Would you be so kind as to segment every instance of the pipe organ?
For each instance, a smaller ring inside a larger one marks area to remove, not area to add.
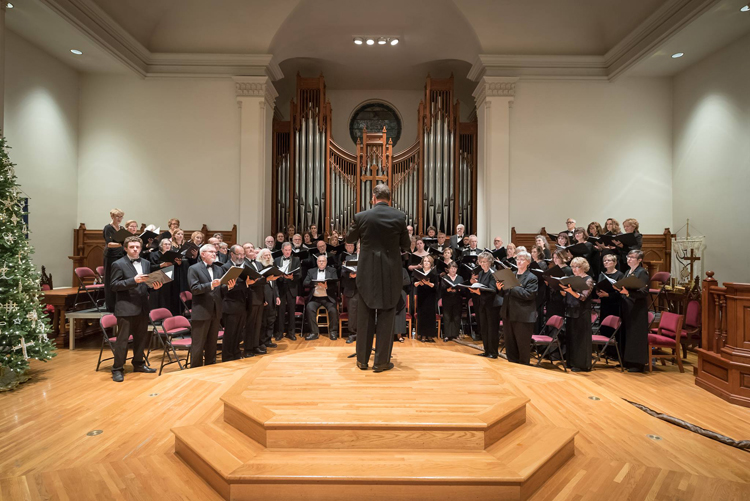
[[[346,233],[355,213],[369,208],[372,188],[377,184],[386,183],[391,187],[393,205],[405,213],[407,224],[413,225],[417,233],[424,234],[429,226],[452,235],[458,223],[465,224],[467,234],[476,230],[477,122],[460,123],[459,103],[454,101],[452,76],[448,79],[427,78],[425,97],[418,109],[418,140],[404,151],[394,154],[385,130],[374,132],[364,130],[354,154],[347,152],[331,138],[330,127],[332,114],[330,103],[325,98],[325,85],[323,77],[301,78],[298,74],[296,99],[291,102],[290,121],[274,121],[273,138],[273,198],[272,225],[275,231],[283,233],[288,225],[294,225],[299,233],[315,224],[325,235],[335,230],[340,234]]]

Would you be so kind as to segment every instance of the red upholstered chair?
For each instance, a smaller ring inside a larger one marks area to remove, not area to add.
[[[78,303],[78,298],[81,293],[85,293],[89,299],[93,304],[97,311],[100,311],[98,301],[103,300],[104,292],[104,284],[95,283],[97,275],[94,271],[87,267],[79,267],[74,270],[79,283],[77,292],[74,301],[74,310]]]
[[[564,371],[567,372],[566,363],[559,339],[559,333],[563,326],[564,321],[562,317],[557,315],[553,315],[547,320],[546,324],[538,335],[532,335],[532,344],[537,352],[537,361],[536,366],[539,366],[544,358],[555,350],[559,353]],[[539,347],[546,346],[545,351],[539,356]],[[554,363],[553,361],[553,365],[560,365]]]
[[[467,311],[468,319],[469,333],[472,337],[474,339],[473,327],[476,322],[477,318],[475,309],[473,299],[468,299],[467,304]]]
[[[621,321],[620,317],[613,315],[608,315],[602,322],[596,333],[592,335],[592,344],[601,347],[598,352],[595,353],[596,358],[594,362],[598,362],[608,346],[614,346],[617,354],[621,370],[621,372],[624,370],[620,353],[619,346],[616,340],[616,336],[621,326]],[[601,327],[608,327],[613,329],[611,336],[600,335]],[[604,357],[607,364],[608,364],[608,358]]]
[[[192,308],[191,310],[192,298],[192,293],[189,291],[184,291],[180,293],[180,300],[183,307],[183,315],[187,317],[191,317]]]
[[[103,284],[104,280],[105,270],[104,266],[99,266],[96,268],[96,272],[98,276],[98,282]]]
[[[156,333],[156,338],[164,349],[166,349],[166,334],[163,328],[163,320],[172,317],[171,312],[166,308],[157,308],[149,312],[149,318],[154,333]],[[151,351],[151,347],[149,347],[149,355]]]
[[[680,354],[680,344],[684,317],[670,312],[662,312],[658,328],[655,333],[652,332],[648,334],[649,364],[649,371],[653,372],[653,358],[658,358],[662,360],[662,364],[664,364],[664,359],[676,359],[680,372],[684,372],[682,361]],[[671,352],[665,354],[657,353],[653,354],[653,348],[665,349]]]
[[[414,334],[412,331],[412,326],[413,316],[411,312],[410,305],[410,298],[407,294],[406,307],[406,321],[408,326],[407,335],[408,338],[414,338]]]
[[[665,271],[661,271],[654,274],[649,281],[654,282],[658,282],[662,285],[657,289],[649,289],[649,293],[651,298],[651,306],[648,308],[658,312],[660,298],[666,295],[665,287],[669,282],[671,278],[671,274]],[[663,309],[670,310],[669,305]]]
[[[162,327],[166,337],[166,347],[163,353],[159,374],[161,375],[163,368],[167,365],[177,363],[181,370],[185,368],[189,365],[190,355],[190,350],[192,343],[192,339],[188,336],[191,331],[191,326],[189,320],[183,316],[172,316],[162,320]],[[187,351],[187,355],[185,359],[180,359],[177,350],[182,351]],[[169,360],[165,364],[165,358]],[[182,363],[184,361],[184,368]]]
[[[688,302],[686,309],[685,322],[685,327],[682,332],[686,335],[682,338],[683,344],[683,351],[685,358],[687,355],[687,347],[695,347],[700,345],[702,334],[702,321],[701,302],[697,300],[692,300]]]
[[[118,338],[113,331],[117,324],[117,318],[111,313],[100,318],[99,322],[103,338],[96,369],[97,372],[101,364],[103,361],[114,360],[114,344]],[[102,358],[103,354],[103,350],[106,345],[113,355],[107,358]],[[128,345],[132,345],[133,337],[129,336],[128,341]],[[133,357],[127,357],[126,360],[127,360]],[[146,361],[148,361],[148,357],[146,357]]]

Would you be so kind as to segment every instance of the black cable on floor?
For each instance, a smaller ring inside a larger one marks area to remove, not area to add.
[[[666,414],[657,412],[641,404],[624,399],[627,402],[652,416],[674,425],[716,441],[739,449],[750,453],[750,440],[743,440],[739,441],[710,430],[706,429]]]

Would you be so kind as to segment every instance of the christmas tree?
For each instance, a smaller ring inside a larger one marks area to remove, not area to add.
[[[44,314],[39,298],[41,297],[40,277],[31,260],[33,249],[27,239],[28,229],[24,220],[24,199],[17,183],[14,167],[9,158],[5,137],[0,136],[0,391],[12,389],[28,378],[29,359],[46,361],[55,356],[54,346],[48,338],[49,321]]]

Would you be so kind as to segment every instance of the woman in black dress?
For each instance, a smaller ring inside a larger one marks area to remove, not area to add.
[[[598,271],[599,267],[598,264],[594,264],[594,252],[595,250],[593,244],[587,241],[587,237],[586,230],[582,227],[577,227],[574,232],[575,244],[583,244],[586,248],[586,252],[582,254],[579,253],[578,257],[583,257],[589,264],[590,267],[588,275],[594,278],[598,277]]]
[[[574,372],[587,371],[591,370],[592,347],[591,301],[593,297],[592,292],[595,284],[593,279],[588,274],[590,266],[584,258],[576,257],[571,261],[571,267],[574,276],[585,278],[588,289],[579,292],[574,290],[569,286],[563,286],[562,290],[565,298],[566,312],[566,328],[565,337],[567,365]]]
[[[173,281],[162,285],[160,289],[151,291],[149,295],[149,304],[151,309],[162,308],[168,309],[173,315],[177,315],[181,314],[179,295],[180,291],[175,280],[177,273],[176,267],[172,275]],[[163,238],[159,244],[159,250],[151,252],[148,259],[151,265],[151,270],[164,269],[173,265],[169,262],[160,262],[162,255],[171,250],[171,239]]]
[[[569,251],[565,250],[564,247],[568,247],[572,245],[570,238],[567,233],[562,232],[557,235],[556,241],[558,250],[562,250],[565,254],[565,261],[568,262],[573,258]]]
[[[104,279],[105,303],[107,311],[114,312],[115,300],[115,295],[111,289],[111,268],[113,263],[125,255],[122,244],[114,241],[114,236],[121,228],[121,223],[125,213],[119,209],[113,209],[110,211],[111,223],[106,225],[103,230],[103,235],[105,243],[104,258]]]
[[[422,269],[414,272],[414,288],[416,301],[417,333],[421,342],[433,342],[437,334],[436,318],[437,312],[437,301],[439,289],[439,276],[433,267],[434,261],[431,256],[425,256],[422,261]],[[420,271],[428,276],[425,278],[418,272]]]
[[[597,290],[597,296],[601,299],[600,312],[600,317],[602,321],[611,315],[620,317],[620,306],[621,300],[619,296],[612,297],[606,291]],[[603,257],[603,264],[605,269],[600,274],[599,281],[605,280],[605,277],[611,280],[618,281],[624,277],[623,273],[617,270],[617,257],[613,254],[608,254]],[[612,335],[612,327],[602,326],[600,334],[608,337]],[[618,335],[617,341],[619,345],[621,335]]]
[[[458,338],[461,326],[462,302],[461,290],[450,286],[444,280],[441,284],[440,294],[442,302],[442,322],[441,326],[444,341]],[[458,270],[458,265],[455,261],[451,261],[447,267],[447,273],[444,278],[449,280],[456,285],[463,283],[463,278],[457,274]]]
[[[552,255],[547,239],[542,235],[537,235],[535,238],[535,245],[543,248],[543,259],[551,259]]]
[[[625,246],[619,242],[615,242],[615,244],[619,250],[620,267],[621,271],[625,272],[629,269],[627,257],[632,250],[642,250],[642,234],[639,233],[639,224],[637,220],[633,218],[630,218],[623,221],[623,228],[625,233],[630,233],[634,234],[636,242],[633,246]]]
[[[621,313],[624,335],[622,339],[623,364],[627,367],[629,372],[643,372],[645,366],[648,361],[648,332],[649,328],[648,315],[648,285],[649,277],[648,273],[641,265],[643,258],[643,252],[639,250],[633,250],[628,253],[627,258],[628,269],[625,273],[625,277],[635,276],[647,285],[639,289],[621,288]]]
[[[511,242],[506,247],[506,255],[505,262],[508,264],[516,265],[516,256],[517,248],[515,244]]]
[[[441,276],[445,276],[448,272],[450,264],[454,262],[455,253],[452,247],[445,247],[442,253],[443,257],[436,267]]]
[[[557,289],[548,286],[551,284],[545,279],[545,284],[547,286],[548,295],[547,299],[546,314],[547,319],[556,315],[565,318],[565,306],[564,297]],[[567,265],[566,258],[566,252],[558,250],[553,253],[553,264],[561,269],[566,276],[572,276],[572,269]]]
[[[174,286],[179,293],[191,290],[190,289],[187,277],[189,264],[187,259],[181,259],[175,261]],[[182,248],[185,244],[184,237],[184,231],[179,228],[173,229],[173,237],[171,243],[171,249],[177,252],[181,252]]]
[[[502,298],[498,293],[496,281],[491,268],[495,258],[488,252],[484,252],[476,259],[480,267],[478,275],[472,275],[471,280],[472,284],[478,283],[484,286],[488,290],[468,289],[471,294],[478,296],[478,323],[485,351],[478,356],[494,359],[498,358],[500,309],[502,302]]]

